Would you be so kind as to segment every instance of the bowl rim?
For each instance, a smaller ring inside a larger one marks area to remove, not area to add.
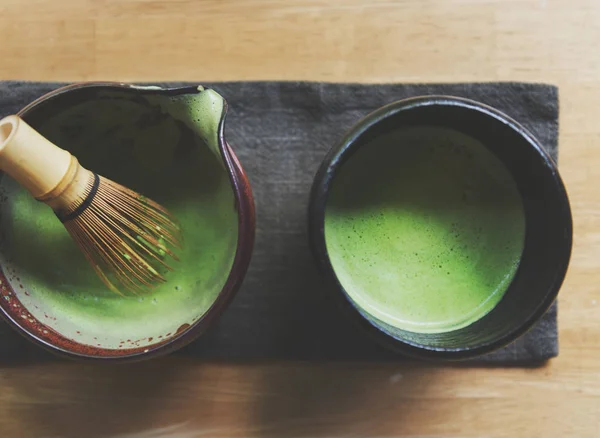
[[[527,332],[548,310],[555,300],[567,274],[572,251],[573,237],[573,219],[567,192],[554,160],[530,131],[508,115],[489,105],[471,99],[450,95],[435,94],[410,97],[397,100],[380,107],[364,116],[351,126],[337,142],[333,144],[324,157],[314,177],[307,210],[309,246],[318,269],[328,284],[329,293],[342,313],[357,324],[376,342],[391,350],[412,358],[433,361],[457,361],[473,358],[489,353],[507,345]],[[534,149],[542,160],[543,165],[551,169],[555,193],[561,215],[560,220],[566,231],[563,240],[558,263],[561,269],[555,274],[554,281],[544,299],[526,321],[504,335],[492,341],[472,347],[444,348],[429,347],[406,340],[387,332],[364,317],[352,301],[337,277],[328,255],[324,229],[326,205],[331,184],[338,170],[344,162],[358,147],[362,136],[380,123],[403,112],[430,106],[466,109],[474,111],[505,125],[522,138],[524,142]]]
[[[249,267],[255,240],[255,206],[253,192],[248,178],[236,154],[225,138],[225,123],[228,111],[228,103],[224,96],[219,95],[223,101],[223,108],[217,129],[217,135],[219,150],[226,168],[235,199],[234,207],[238,218],[238,233],[236,250],[228,276],[221,290],[211,305],[201,317],[183,329],[179,329],[169,338],[144,347],[109,349],[76,342],[58,333],[35,318],[25,320],[26,324],[5,308],[4,300],[0,300],[0,316],[18,333],[33,343],[58,356],[81,361],[109,362],[113,363],[134,362],[166,355],[180,349],[194,341],[214,325],[227,308],[239,290]],[[200,84],[171,87],[152,84],[141,85],[125,82],[101,81],[89,81],[63,85],[40,96],[19,110],[17,114],[26,120],[29,113],[46,102],[68,92],[84,89],[121,89],[148,94],[154,93],[163,95],[196,94],[203,91],[214,89]],[[16,299],[17,303],[16,309],[27,309],[18,299],[4,273],[4,269],[0,266],[0,281],[4,292],[11,292],[11,305]],[[43,335],[36,334],[43,331]]]

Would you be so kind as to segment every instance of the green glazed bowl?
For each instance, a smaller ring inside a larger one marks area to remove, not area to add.
[[[144,359],[172,352],[199,337],[219,318],[241,285],[251,258],[255,229],[254,203],[249,182],[239,161],[224,136],[227,102],[216,91],[199,86],[167,89],[162,87],[103,82],[73,84],[48,93],[21,110],[20,116],[53,142],[75,155],[83,166],[124,185],[162,204],[176,216],[182,227],[184,243],[179,262],[174,262],[175,271],[167,274],[167,282],[145,296],[121,297],[109,291],[95,275],[62,225],[47,206],[38,202],[6,175],[0,175],[0,313],[20,334],[55,353],[74,358],[119,361]]]

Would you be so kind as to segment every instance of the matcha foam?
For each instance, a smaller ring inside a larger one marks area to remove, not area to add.
[[[454,131],[430,127],[403,129],[381,137],[362,147],[342,166],[334,180],[326,211],[325,226],[326,243],[332,265],[340,282],[351,299],[372,317],[400,329],[421,333],[439,333],[462,328],[483,317],[500,301],[516,272],[524,245],[525,221],[521,197],[511,175],[498,159],[482,145],[473,139]]]

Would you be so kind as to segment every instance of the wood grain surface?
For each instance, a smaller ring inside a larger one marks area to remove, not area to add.
[[[64,80],[73,81],[102,79],[132,81],[290,79],[373,82],[388,81],[429,82],[509,80],[550,82],[560,86],[560,168],[571,198],[575,224],[575,242],[571,268],[559,297],[560,357],[538,369],[400,366],[285,364],[200,364],[191,359],[171,357],[141,364],[113,367],[57,363],[0,368],[0,437],[117,437],[121,438],[278,437],[599,437],[600,431],[600,126],[597,117],[600,98],[600,2],[592,0],[177,0],[0,0],[0,79]]]

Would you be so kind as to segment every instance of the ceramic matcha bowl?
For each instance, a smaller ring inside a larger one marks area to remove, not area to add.
[[[378,110],[357,123],[329,152],[315,177],[309,212],[311,246],[319,266],[331,284],[335,297],[377,340],[405,354],[428,359],[464,359],[492,351],[514,340],[526,331],[543,315],[555,298],[565,275],[570,257],[572,234],[571,214],[567,196],[555,164],[531,133],[502,113],[479,103],[451,97],[433,96],[398,101]]]
[[[0,308],[6,320],[29,339],[57,353],[76,358],[109,359],[113,361],[141,359],[173,351],[200,336],[222,313],[241,284],[249,263],[254,239],[254,205],[249,183],[235,154],[224,138],[224,123],[227,110],[226,101],[215,91],[198,87],[167,89],[111,83],[86,83],[64,87],[45,95],[22,110],[20,115],[50,140],[74,154],[83,165],[162,204],[176,216],[183,230],[184,247],[167,282],[146,296],[121,297],[109,291],[95,275],[67,233],[48,207],[36,201],[6,175],[0,176]]]

